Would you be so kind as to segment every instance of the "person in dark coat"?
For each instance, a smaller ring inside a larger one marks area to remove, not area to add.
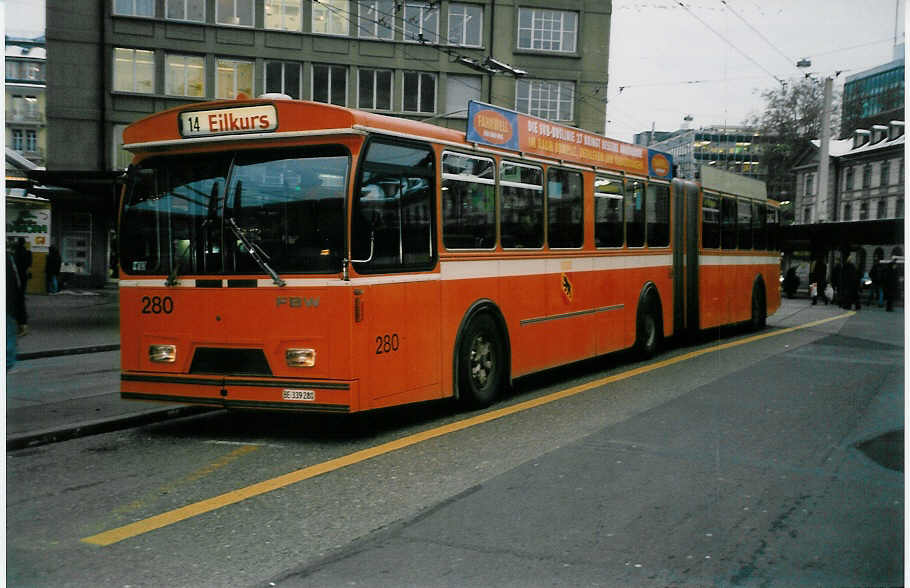
[[[899,286],[900,270],[893,258],[891,262],[883,266],[882,277],[884,297],[885,301],[886,311],[892,312],[895,299],[900,295]]]
[[[24,293],[15,261],[15,254],[7,249],[6,256],[6,365],[7,372],[14,367],[16,360],[18,329],[24,310]]]
[[[827,286],[827,268],[823,258],[819,258],[815,264],[813,274],[810,278],[810,282],[816,282],[816,289],[815,294],[812,298],[812,305],[816,305],[818,297],[821,297],[826,306],[828,303],[828,299],[825,290]]]
[[[867,306],[872,306],[875,302],[879,307],[883,307],[884,294],[885,268],[879,259],[875,259],[872,266],[869,271],[869,276],[871,283],[870,290],[867,302]]]
[[[796,273],[796,266],[791,266],[786,272],[783,283],[783,289],[788,298],[793,298],[799,285],[800,280]]]
[[[841,304],[841,283],[842,267],[839,259],[837,259],[832,269],[831,278],[831,282],[834,293],[832,303]]]
[[[25,294],[30,276],[29,269],[32,263],[32,254],[25,245],[25,239],[22,237],[18,237],[13,253],[15,265],[17,272],[21,294],[21,301],[20,315],[17,319],[18,325],[18,336],[25,336],[28,332],[28,315],[25,300]]]
[[[856,310],[860,310],[859,285],[860,278],[853,260],[853,256],[849,256],[842,270],[842,281],[841,288],[843,301],[842,302],[842,307],[848,309],[854,305]]]
[[[54,245],[50,245],[46,263],[46,280],[47,292],[50,294],[55,294],[59,292],[59,277],[62,261],[58,248]]]

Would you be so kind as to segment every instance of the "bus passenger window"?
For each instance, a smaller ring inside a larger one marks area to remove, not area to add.
[[[779,209],[771,206],[767,206],[767,223],[768,243],[767,248],[771,251],[779,251]]]
[[[752,249],[752,203],[745,199],[737,199],[737,211],[738,243],[740,249]]]
[[[543,246],[544,230],[543,174],[541,168],[503,161],[500,170],[501,202],[501,218],[500,223],[501,241],[503,248],[539,248]]]
[[[623,180],[619,177],[603,177],[597,176],[595,180],[594,194],[595,218],[595,246],[600,247],[622,247],[624,241],[622,208],[623,202]]]
[[[670,216],[670,208],[669,185],[649,183],[647,190],[647,243],[649,247],[664,247],[669,246]]]
[[[549,243],[550,248],[577,248],[582,246],[583,240],[583,179],[581,173],[551,168],[548,172],[548,191],[547,195]]]
[[[483,158],[454,153],[444,153],[442,159],[443,168],[442,172],[443,243],[447,249],[489,249],[495,247],[495,165],[492,159]]]
[[[626,187],[625,200],[626,232],[627,247],[643,247],[645,240],[645,208],[644,204],[645,196],[645,188],[643,182],[636,180],[627,181]]]
[[[716,195],[706,193],[703,195],[702,216],[702,247],[706,249],[719,249],[721,240],[720,221],[720,197]]]
[[[759,203],[752,203],[752,226],[753,248],[757,250],[767,250],[767,228],[766,205]]]
[[[736,199],[729,197],[721,197],[721,210],[722,232],[721,245],[723,249],[737,249],[737,244],[736,219],[737,215]]]
[[[433,185],[434,153],[427,147],[407,144],[395,144],[374,140],[369,146],[352,212],[352,256],[359,272],[402,271],[432,267],[436,257],[434,232]]]

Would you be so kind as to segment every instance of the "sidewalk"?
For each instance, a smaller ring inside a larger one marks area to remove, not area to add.
[[[125,401],[119,397],[120,344],[118,291],[113,289],[74,291],[54,296],[29,295],[27,301],[30,318],[30,334],[20,339],[19,361],[6,380],[7,426],[7,450],[11,450],[116,430],[148,423],[207,411],[212,409],[168,403]],[[876,307],[865,307],[840,328],[842,334],[871,339],[904,348],[904,308],[900,307],[890,314]],[[833,305],[811,305],[807,299],[784,299],[778,312],[767,320],[769,327],[788,327],[840,314],[845,311]]]
[[[14,370],[6,375],[6,423],[7,449],[11,450],[119,429],[200,412],[200,408],[168,403],[125,401],[119,395],[120,344],[119,321],[119,292],[115,287],[97,290],[73,289],[54,295],[27,295],[26,302],[29,318],[29,334],[18,339],[17,362]]]

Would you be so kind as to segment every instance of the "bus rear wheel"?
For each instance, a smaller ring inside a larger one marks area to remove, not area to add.
[[[487,314],[479,314],[471,319],[464,331],[458,351],[458,377],[460,397],[461,401],[471,407],[479,408],[488,406],[494,402],[499,395],[506,365],[504,348],[499,331],[493,319]]]
[[[639,309],[636,324],[636,339],[635,348],[638,354],[644,358],[650,358],[654,356],[660,347],[661,339],[661,333],[658,308],[656,303],[649,299]]]
[[[751,307],[751,314],[750,325],[753,330],[760,330],[766,326],[767,314],[767,309],[765,299],[764,289],[757,283],[753,289]]]

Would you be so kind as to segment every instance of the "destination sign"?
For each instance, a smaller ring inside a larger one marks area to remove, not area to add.
[[[180,113],[179,122],[181,136],[186,138],[217,135],[238,134],[275,131],[278,127],[277,110],[273,104],[197,111],[188,111]]]

